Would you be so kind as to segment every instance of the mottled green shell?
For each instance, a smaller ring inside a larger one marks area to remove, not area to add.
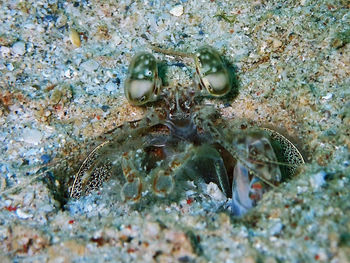
[[[221,57],[219,53],[213,48],[209,46],[205,46],[198,49],[196,53],[197,63],[197,73],[199,77],[199,83],[201,87],[206,89],[212,96],[223,96],[230,92],[232,87],[232,83],[228,69]]]
[[[159,92],[160,85],[160,81],[158,77],[157,61],[153,55],[149,53],[143,52],[134,56],[129,67],[128,77],[125,82],[124,89],[125,95],[129,102],[134,105],[142,105],[148,102],[155,100]]]

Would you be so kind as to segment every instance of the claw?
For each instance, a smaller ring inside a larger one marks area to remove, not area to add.
[[[159,170],[155,175],[153,181],[153,190],[156,194],[160,196],[164,196],[172,192],[172,191],[174,187],[174,180],[172,176],[168,174],[166,174],[164,170]]]
[[[204,180],[205,183],[209,183],[212,182],[218,185],[220,189],[226,196],[230,196],[231,189],[229,180],[227,175],[227,171],[223,160],[219,152],[214,146],[205,144],[196,148],[190,162],[187,163],[187,169],[192,169],[194,172],[190,178],[191,180],[198,181],[198,179]]]
[[[257,202],[261,200],[263,195],[269,187],[275,187],[281,180],[281,172],[278,164],[277,163],[277,158],[275,153],[268,138],[265,137],[263,133],[254,133],[244,138],[241,143],[242,148],[245,148],[246,158],[238,161],[234,169],[234,176],[232,188],[232,211],[236,216],[241,216],[248,212],[252,207],[256,206]]]
[[[142,192],[142,183],[140,178],[138,177],[131,178],[131,176],[129,176],[127,180],[128,180],[128,182],[124,184],[123,188],[122,189],[122,199],[125,201],[129,201],[136,202],[140,199]]]
[[[249,175],[249,170],[242,163],[238,162],[237,163],[234,170],[234,175],[235,175],[233,184],[232,197],[232,210],[233,214],[237,216],[241,216],[248,212],[251,208],[257,205],[257,202],[261,200],[268,186],[262,182],[259,178],[255,176],[250,180]]]
[[[132,163],[129,158],[128,153],[124,153],[122,156],[122,167],[123,173],[127,181],[124,185],[121,192],[123,200],[128,201],[136,202],[141,198],[142,190],[142,182],[139,176],[139,174]]]

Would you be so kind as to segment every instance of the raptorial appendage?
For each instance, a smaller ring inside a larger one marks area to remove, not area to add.
[[[272,187],[278,185],[282,180],[282,176],[279,164],[274,150],[266,133],[262,131],[255,131],[243,136],[238,136],[234,142],[238,157],[239,158],[234,169],[234,176],[232,188],[232,210],[235,215],[243,215],[253,207],[262,197],[264,193]]]

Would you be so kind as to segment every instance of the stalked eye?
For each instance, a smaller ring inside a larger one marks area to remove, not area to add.
[[[125,82],[124,90],[126,97],[131,104],[136,105],[142,105],[148,102],[156,100],[161,83],[160,79],[158,77],[157,61],[153,55],[149,53],[143,52],[135,55],[130,64],[129,69],[128,76]]]
[[[204,46],[197,50],[195,59],[196,61],[196,69],[198,77],[199,85],[207,90],[211,95],[216,96],[223,96],[227,94],[231,90],[232,84],[229,71],[227,67],[221,57],[219,53],[213,48],[209,46]]]

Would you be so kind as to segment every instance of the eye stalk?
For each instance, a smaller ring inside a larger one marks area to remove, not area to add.
[[[161,81],[158,74],[157,62],[155,58],[152,54],[146,52],[142,52],[134,56],[130,64],[128,71],[128,76],[125,82],[124,89],[125,95],[129,102],[134,105],[142,105],[152,101],[156,101],[161,85]]]
[[[152,45],[152,49],[157,52],[182,58],[190,58],[194,61],[196,69],[196,82],[199,86],[201,90],[205,90],[212,96],[216,97],[220,97],[224,96],[230,92],[232,88],[233,84],[233,76],[229,75],[231,74],[227,65],[223,60],[221,55],[214,48],[210,46],[204,46],[200,48],[194,53],[189,53],[173,50],[167,49],[163,49]]]
[[[209,46],[205,46],[198,49],[195,55],[195,60],[197,76],[197,80],[201,88],[205,88],[209,94],[216,97],[220,97],[225,95],[230,92],[232,87],[232,83],[229,71],[227,67],[221,57],[219,53],[213,48]]]

